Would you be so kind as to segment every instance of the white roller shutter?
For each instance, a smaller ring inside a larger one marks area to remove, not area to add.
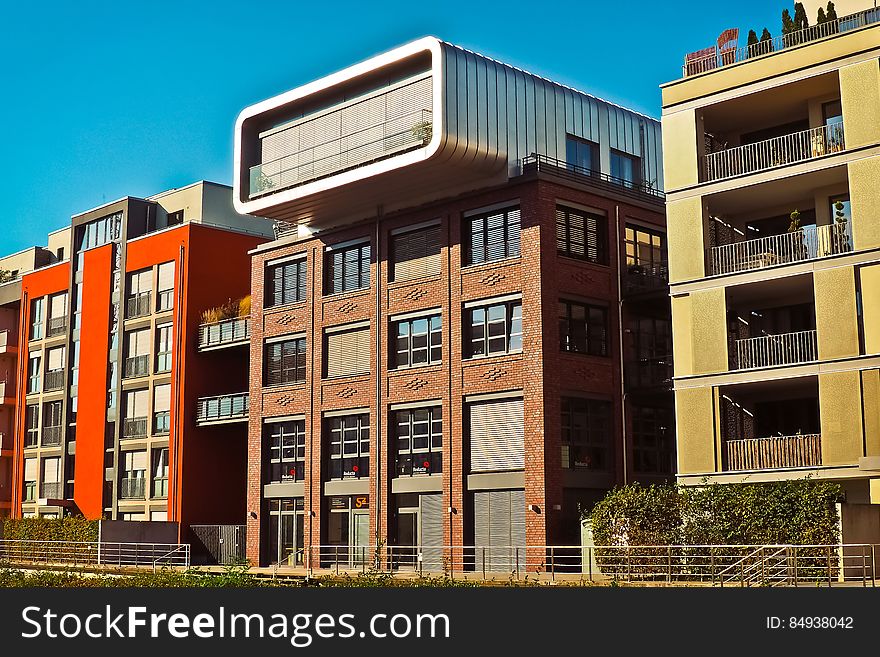
[[[48,350],[47,355],[47,365],[49,371],[56,371],[64,368],[64,347],[59,347]]]
[[[440,274],[440,226],[438,225],[395,236],[393,240],[392,254],[393,260],[393,280],[399,281],[436,275]]]
[[[523,399],[518,399],[476,403],[470,405],[470,428],[471,472],[477,472],[514,470],[524,469],[524,412]]]
[[[370,329],[366,328],[327,334],[327,376],[332,377],[366,373],[370,371]]]
[[[52,457],[43,459],[43,478],[42,483],[49,484],[60,483],[60,458],[56,457]]]
[[[526,536],[525,527],[525,497],[523,489],[479,491],[474,493],[476,564],[476,570],[486,569],[491,572],[504,572],[523,567],[525,553],[521,548],[525,545]]]
[[[36,481],[38,472],[38,463],[36,458],[26,458],[24,461],[24,481]]]
[[[59,318],[65,316],[67,303],[67,293],[53,295],[50,299],[50,303],[49,318]]]
[[[175,263],[172,261],[159,264],[158,269],[158,291],[174,290],[174,281]]]
[[[438,571],[442,569],[443,563],[442,548],[444,544],[444,531],[443,494],[421,494],[420,499],[420,543],[422,547],[422,568],[429,571]]]
[[[171,384],[163,384],[155,386],[154,391],[154,413],[165,412],[170,411],[170,396]]]

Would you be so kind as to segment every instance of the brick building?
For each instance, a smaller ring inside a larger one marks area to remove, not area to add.
[[[234,198],[238,211],[277,219],[277,238],[253,250],[248,497],[248,557],[255,563],[363,562],[382,544],[395,559],[439,567],[444,545],[489,547],[490,566],[509,567],[510,546],[579,544],[578,504],[590,505],[617,482],[668,478],[674,458],[669,361],[670,353],[659,124],[653,119],[428,37],[247,109],[237,122]]]

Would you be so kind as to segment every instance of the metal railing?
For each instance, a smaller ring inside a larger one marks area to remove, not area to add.
[[[157,312],[164,312],[173,309],[174,293],[174,289],[169,290],[160,290],[157,295]]]
[[[837,122],[761,141],[710,153],[703,156],[704,183],[756,172],[803,161],[843,151],[845,147],[843,122]]]
[[[132,417],[130,418],[124,418],[122,428],[122,438],[127,439],[145,438],[147,435],[147,431],[148,417]]]
[[[57,336],[62,334],[66,331],[67,325],[67,317],[54,317],[47,320],[47,337]]]
[[[102,542],[82,542],[0,539],[0,563],[27,565],[87,566],[94,565],[148,567],[166,566],[186,568],[190,566],[190,544]]]
[[[670,388],[673,376],[673,364],[671,356],[662,357],[642,358],[625,363],[624,367],[625,383],[628,388],[635,389],[665,387]]]
[[[64,369],[60,370],[50,370],[45,373],[44,380],[44,390],[47,391],[57,390],[62,388],[64,383]]]
[[[160,478],[154,478],[153,482],[152,497],[155,498],[166,498],[168,494],[168,480],[165,476]]]
[[[800,434],[800,435],[739,439],[726,439],[727,471],[739,471],[807,467],[821,465],[821,434]]]
[[[736,369],[741,370],[814,362],[818,359],[817,352],[817,334],[816,329],[782,334],[766,335],[736,340]]]
[[[373,162],[403,151],[426,145],[430,139],[432,131],[432,110],[422,109],[391,117],[362,129],[348,133],[309,148],[303,149],[251,167],[249,193],[250,198],[285,189]]]
[[[141,499],[145,498],[146,486],[146,478],[142,477],[136,477],[132,478],[121,478],[119,484],[119,496],[123,499]]]
[[[58,499],[63,497],[63,484],[60,482],[44,482],[40,484],[40,498]]]
[[[248,418],[249,409],[249,393],[237,393],[197,399],[196,422],[236,421]]]
[[[126,299],[126,318],[129,319],[145,316],[151,314],[151,292],[147,291],[136,294]]]
[[[570,163],[538,153],[532,153],[522,159],[521,170],[523,174],[535,171],[544,171],[565,178],[613,189],[619,192],[659,200],[665,199],[665,193],[651,184],[643,182],[638,183]]]
[[[61,444],[62,440],[63,430],[63,426],[44,426],[41,430],[41,437],[40,441],[42,446],[56,446]]]
[[[567,579],[601,581],[703,583],[718,586],[737,584],[742,586],[776,584],[791,586],[857,582],[865,586],[875,586],[875,546],[868,544],[841,544],[837,545],[725,545],[571,546],[377,546],[324,545],[299,547],[289,563],[292,570],[341,574],[373,571],[427,574],[443,573],[453,577],[485,579]],[[784,572],[779,564],[783,554],[786,566]],[[276,570],[286,567],[276,563]]]
[[[198,347],[204,349],[220,346],[244,343],[250,338],[250,317],[238,317],[200,325]]]
[[[710,275],[721,275],[799,262],[846,253],[853,250],[849,220],[826,225],[808,226],[791,232],[712,247],[708,250],[708,267]]]
[[[149,373],[149,355],[143,355],[141,356],[127,357],[124,362],[124,367],[123,378],[129,378],[145,376]]]
[[[880,21],[880,9],[874,8],[815,25],[751,45],[737,48],[720,49],[716,47],[706,48],[703,56],[686,59],[682,71],[683,77],[687,77],[758,57],[784,51],[791,48],[860,28]]]
[[[625,293],[639,293],[656,290],[661,290],[667,287],[669,283],[668,272],[668,265],[664,262],[659,264],[644,264],[628,265],[623,276],[623,285]]]

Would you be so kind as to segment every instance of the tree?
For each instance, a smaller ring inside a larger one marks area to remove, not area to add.
[[[9,270],[0,269],[0,284],[3,284],[13,280],[12,274]]]
[[[747,46],[748,44],[750,51],[753,46],[757,45],[759,41],[756,32],[753,30],[749,30],[747,41]]]
[[[793,42],[791,37],[792,33],[796,30],[794,21],[792,19],[788,9],[784,9],[782,13],[782,31],[784,43],[786,47],[791,46]]]
[[[835,6],[833,2],[829,1],[827,5],[825,13],[827,21],[836,21],[838,18],[836,11]]]
[[[794,20],[795,30],[803,30],[810,26],[808,20],[805,9],[801,2],[796,2],[794,6],[795,11]]]
[[[817,25],[823,24],[823,23],[827,22],[827,19],[826,14],[823,8],[819,7],[818,11],[817,20]]]

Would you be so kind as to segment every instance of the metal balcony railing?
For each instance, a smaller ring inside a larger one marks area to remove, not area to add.
[[[743,370],[813,362],[817,360],[817,330],[802,331],[782,334],[757,336],[736,341],[736,369]]]
[[[126,299],[126,318],[129,319],[146,316],[151,314],[151,292],[148,291],[139,293]]]
[[[853,250],[850,225],[848,220],[828,225],[808,226],[791,232],[713,247],[708,250],[708,269],[710,275],[721,275],[799,262],[846,253]]]
[[[155,478],[153,482],[153,486],[152,497],[157,498],[166,498],[168,494],[168,478]]]
[[[63,495],[63,484],[60,482],[45,482],[40,484],[40,498],[60,499]]]
[[[806,434],[804,435],[781,436],[747,439],[726,440],[727,470],[734,471],[808,467],[821,465],[821,434]]]
[[[174,289],[170,290],[160,290],[157,295],[157,312],[162,312],[170,310],[173,308],[174,294]]]
[[[53,318],[49,318],[47,322],[47,337],[51,337],[63,334],[65,333],[67,326],[67,317],[55,317]]]
[[[659,356],[648,358],[642,358],[625,363],[624,370],[626,388],[631,389],[662,388],[671,388],[673,376],[673,364],[671,356]]]
[[[726,48],[710,47],[686,57],[682,72],[684,77],[695,75],[758,57],[780,52],[815,41],[843,33],[880,22],[880,9],[872,8],[784,35],[777,36],[765,41],[739,48]]]
[[[426,145],[430,140],[432,132],[432,112],[426,108],[398,115],[312,146],[257,165],[250,168],[249,198],[253,198],[285,189],[373,162],[401,152]]]
[[[524,174],[534,171],[544,171],[561,177],[580,182],[585,182],[628,194],[659,200],[665,199],[665,193],[649,183],[635,182],[583,167],[541,154],[533,153],[522,159],[521,169]]]
[[[703,156],[703,166],[704,183],[761,171],[781,166],[788,165],[839,152],[845,150],[843,122],[836,122],[830,124],[719,151]]]
[[[200,350],[216,347],[243,343],[250,339],[250,322],[249,317],[238,317],[219,321],[214,323],[202,324],[199,328],[199,341],[198,345]]]
[[[121,478],[119,489],[119,497],[123,499],[145,499],[146,481],[145,477]]]
[[[190,566],[191,560],[190,544],[124,543],[103,541],[99,542],[53,541],[6,539],[0,539],[0,562],[25,565],[38,564],[57,566],[78,567],[93,565],[133,566],[154,569],[167,566],[186,568]]]
[[[655,264],[637,264],[627,266],[623,277],[624,293],[638,293],[647,292],[655,290],[661,290],[668,286],[668,266],[665,262]]]
[[[64,383],[64,369],[60,370],[51,370],[46,372],[44,378],[44,390],[47,391],[57,390],[62,388]]]
[[[249,410],[249,393],[238,393],[197,399],[197,408],[196,419],[198,423],[228,421],[237,421],[247,419]]]
[[[153,432],[155,434],[168,434],[170,431],[170,411],[159,411],[154,413]]]
[[[130,439],[145,438],[147,435],[147,429],[148,419],[145,417],[133,417],[123,419],[122,432],[122,437],[126,439]]]
[[[56,446],[61,444],[62,440],[63,430],[63,426],[44,426],[41,431],[41,446]]]
[[[149,356],[145,355],[126,358],[124,362],[124,378],[129,378],[145,376],[149,373]]]

